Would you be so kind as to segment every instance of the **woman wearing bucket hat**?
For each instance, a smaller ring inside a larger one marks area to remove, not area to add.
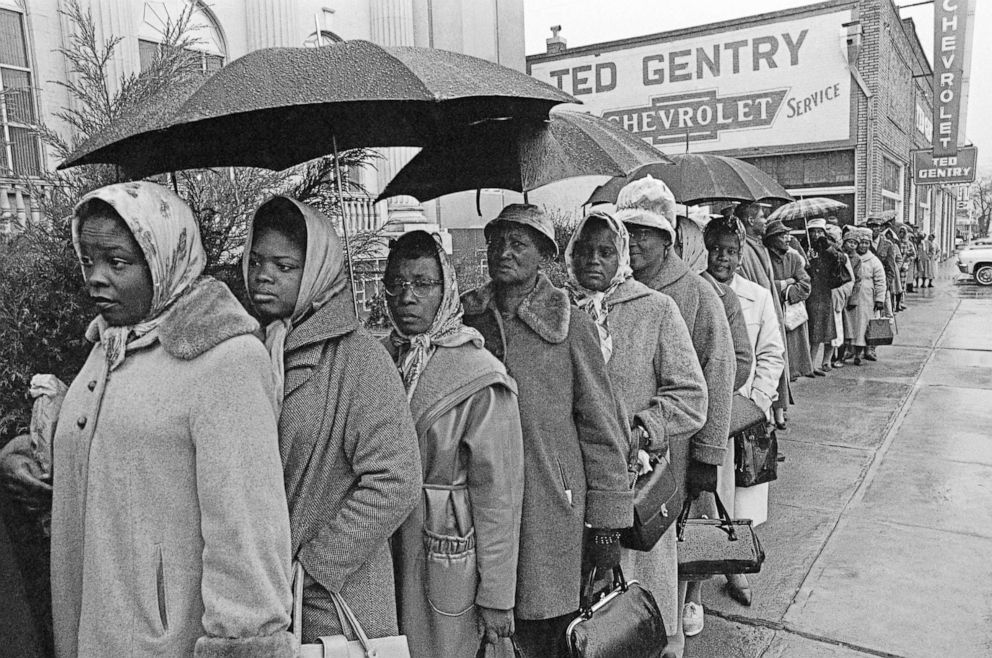
[[[515,613],[517,637],[526,656],[552,657],[564,653],[564,631],[579,607],[583,567],[612,568],[620,563],[619,531],[633,524],[633,501],[627,463],[630,441],[626,418],[615,397],[602,354],[596,326],[587,314],[573,311],[566,292],[555,287],[540,270],[558,252],[551,220],[542,210],[529,204],[508,205],[485,229],[491,283],[463,295],[464,323],[482,333],[486,346],[504,365],[518,385],[518,400],[524,444],[524,493],[520,532]]]
[[[674,300],[686,323],[708,390],[707,416],[703,428],[687,442],[673,447],[672,462],[676,473],[685,472],[684,487],[688,497],[695,498],[702,492],[716,492],[717,466],[723,463],[729,432],[731,402],[736,371],[735,356],[730,328],[722,305],[711,284],[689,270],[672,248],[676,238],[673,223],[675,216],[675,198],[663,181],[647,177],[629,183],[618,195],[615,218],[624,224],[630,234],[630,263],[635,279],[650,288],[668,295]],[[680,620],[687,622],[686,634],[693,635],[702,630],[703,610],[698,600],[685,604]],[[685,597],[684,582],[679,593]]]

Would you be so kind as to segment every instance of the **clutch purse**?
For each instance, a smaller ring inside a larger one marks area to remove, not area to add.
[[[766,556],[749,519],[732,520],[718,495],[714,494],[719,519],[689,519],[691,500],[685,502],[676,525],[678,544],[678,569],[679,577],[686,580],[694,580],[719,574],[758,573]]]
[[[735,486],[740,487],[749,487],[777,480],[777,437],[760,408],[751,400],[735,393],[732,402],[731,427],[731,437],[734,443],[735,469]]]
[[[891,319],[887,318],[880,318],[876,319],[870,319],[867,328],[865,338],[866,344],[870,346],[889,345],[893,343],[894,337],[893,324]]]
[[[609,588],[598,596],[594,596],[596,569],[591,570],[583,594],[579,615],[566,628],[566,639],[570,658],[628,658],[632,657],[661,658],[667,643],[667,632],[658,606],[650,592],[635,581],[626,581],[619,566],[613,570],[613,579]]]
[[[682,497],[669,460],[663,457],[652,461],[653,470],[638,477],[634,487],[634,523],[632,527],[622,531],[620,541],[625,548],[641,551],[650,551],[660,539],[664,533],[675,521],[682,504]]]
[[[301,645],[300,658],[366,658],[371,655],[380,658],[410,658],[409,648],[406,636],[394,636],[372,639],[368,638],[355,615],[338,592],[329,592],[343,630],[348,624],[358,639],[350,640],[344,635],[339,635],[320,637],[317,644],[302,644],[303,569],[299,562],[293,562],[293,596],[292,625],[294,634]]]

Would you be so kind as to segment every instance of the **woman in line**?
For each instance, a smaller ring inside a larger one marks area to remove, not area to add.
[[[832,354],[829,360],[829,367],[843,367],[843,355],[846,332],[845,327],[844,313],[855,284],[855,273],[849,256],[843,249],[842,229],[835,225],[827,225],[826,232],[836,249],[840,252],[839,256],[847,273],[847,282],[842,285],[832,289],[832,297],[835,329],[837,334],[831,344]],[[826,355],[823,366],[828,366]]]
[[[844,365],[846,361],[852,358],[856,350],[853,343],[854,335],[854,327],[861,287],[860,273],[861,263],[861,257],[857,251],[859,240],[859,230],[852,225],[843,228],[842,243],[842,248],[849,261],[853,275],[853,284],[842,314],[843,325],[844,345],[839,349],[837,361],[835,367]]]
[[[684,452],[692,436],[704,425],[707,406],[706,386],[687,327],[673,299],[634,280],[629,263],[629,237],[626,228],[609,214],[594,212],[581,221],[566,249],[565,260],[569,276],[568,290],[574,303],[592,317],[598,329],[601,347],[617,397],[626,410],[632,435],[632,456],[643,472],[671,461],[670,451]],[[624,573],[634,574],[654,594],[670,634],[664,656],[681,658],[685,639],[677,620],[681,616],[675,531],[671,527],[650,552],[623,550]],[[685,472],[675,474],[676,481],[685,481]]]
[[[715,220],[708,225],[704,234],[709,251],[708,272],[715,278],[731,287],[740,301],[755,355],[754,364],[744,385],[736,392],[753,401],[771,421],[773,403],[778,394],[778,382],[785,365],[784,348],[772,297],[767,289],[740,276],[738,269],[745,239],[743,227],[732,217],[731,220]],[[743,488],[735,487],[735,470],[733,445],[728,445],[727,455],[718,473],[718,492],[727,509],[733,509],[733,518],[751,518],[755,527],[767,520],[769,483]],[[729,589],[732,596],[744,605],[751,604],[751,591],[744,574],[728,576],[728,581],[739,581],[737,586]]]
[[[383,282],[393,331],[383,343],[400,370],[419,436],[424,478],[422,497],[397,534],[394,555],[396,563],[399,623],[401,632],[408,636],[412,655],[437,658],[474,656],[482,640],[492,644],[512,634],[521,510],[523,494],[523,445],[515,384],[504,367],[483,345],[482,335],[461,323],[462,310],[454,268],[439,242],[423,230],[405,234],[391,245]]]
[[[553,286],[540,269],[558,252],[551,219],[533,205],[511,204],[485,227],[491,283],[463,295],[464,322],[482,333],[487,348],[502,362],[519,387],[519,407],[524,443],[524,492],[517,576],[515,616],[516,636],[526,657],[551,658],[565,654],[564,631],[579,607],[583,566],[610,569],[620,563],[619,533],[633,522],[633,496],[628,475],[629,432],[610,383],[593,321],[584,313],[572,312],[567,293]]]
[[[899,222],[897,228],[897,232],[900,239],[900,244],[903,255],[902,270],[903,279],[905,282],[905,291],[910,293],[915,292],[915,284],[917,277],[917,264],[918,256],[914,231],[907,225]],[[906,310],[904,304],[902,310]]]
[[[788,228],[780,221],[772,221],[766,227],[764,242],[768,248],[772,263],[776,285],[784,306],[794,304],[804,303],[811,291],[810,278],[804,267],[801,255],[789,246],[791,239]],[[787,331],[786,338],[791,380],[802,376],[813,377],[813,366],[810,352],[807,321]],[[784,417],[779,417],[780,410],[776,408],[776,423],[784,424]]]
[[[248,234],[243,272],[251,303],[265,325],[265,336],[280,405],[279,444],[289,508],[293,557],[304,569],[302,636],[305,643],[343,632],[329,592],[340,593],[370,638],[397,634],[393,567],[388,541],[418,500],[422,483],[419,449],[402,382],[382,345],[362,329],[355,315],[342,247],[330,219],[308,206],[289,198],[276,196],[257,210]]]
[[[918,252],[918,270],[917,274],[920,281],[920,288],[933,287],[933,281],[935,269],[936,248],[934,244],[935,235],[931,234],[920,241]]]
[[[888,293],[884,266],[871,250],[872,244],[872,230],[867,228],[855,228],[849,232],[858,240],[856,252],[860,260],[858,271],[857,289],[850,299],[848,308],[855,307],[851,317],[851,342],[854,352],[853,363],[860,366],[866,351],[865,336],[869,321],[878,313],[884,310],[886,297]]]
[[[293,637],[288,633],[290,597],[289,526],[278,451],[271,371],[265,350],[252,334],[258,327],[223,284],[202,274],[206,259],[194,215],[177,195],[147,181],[106,186],[85,196],[76,207],[71,231],[86,287],[99,312],[85,335],[95,345],[64,400],[54,442],[56,471],[52,523],[52,585],[56,654],[62,658],[81,656],[296,656]]]

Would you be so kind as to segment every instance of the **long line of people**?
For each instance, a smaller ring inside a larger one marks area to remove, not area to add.
[[[356,319],[342,249],[329,218],[292,198],[275,197],[259,207],[248,233],[242,272],[256,322],[223,285],[202,273],[205,259],[193,214],[177,195],[152,183],[126,183],[99,189],[80,200],[73,222],[73,239],[88,290],[100,312],[87,332],[93,352],[65,398],[56,433],[52,533],[52,582],[56,655],[65,658],[103,655],[292,656],[298,648],[291,630],[291,562],[302,566],[302,616],[292,622],[303,643],[356,630],[338,618],[345,600],[370,638],[406,634],[413,656],[474,656],[482,642],[509,656],[511,636],[525,656],[565,656],[565,628],[578,612],[583,574],[620,565],[652,590],[669,631],[665,656],[682,656],[686,637],[703,631],[704,611],[699,582],[679,582],[677,541],[671,528],[650,551],[621,550],[620,533],[633,523],[633,484],[638,475],[666,463],[700,515],[714,515],[713,493],[737,516],[760,524],[768,518],[768,484],[736,488],[729,418],[735,394],[752,401],[782,430],[791,398],[790,375],[811,373],[811,351],[823,366],[875,358],[864,342],[867,320],[899,303],[897,250],[881,232],[809,223],[809,243],[796,249],[784,224],[764,224],[761,204],[742,204],[700,228],[676,212],[675,199],[663,182],[646,177],[621,191],[615,213],[594,211],[579,223],[564,253],[568,284],[559,289],[542,271],[559,252],[551,219],[535,205],[511,204],[485,227],[490,283],[460,295],[453,265],[433,235],[412,231],[391,244],[383,284],[393,332],[380,343]],[[1,454],[5,488],[22,500],[38,500],[46,485],[34,476],[26,437],[18,437]],[[753,601],[745,576],[727,574],[727,593],[745,606]],[[809,321],[786,329],[790,305],[805,303]]]

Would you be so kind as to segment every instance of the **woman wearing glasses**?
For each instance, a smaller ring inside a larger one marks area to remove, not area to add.
[[[281,408],[279,437],[289,511],[293,559],[300,562],[305,573],[302,628],[303,642],[343,632],[329,592],[339,592],[352,609],[370,638],[397,634],[393,568],[388,541],[416,503],[421,487],[420,454],[403,384],[383,347],[361,328],[355,314],[341,246],[330,219],[306,205],[286,197],[275,197],[259,207],[249,231],[243,271],[252,306],[263,324]]]
[[[391,244],[384,280],[387,307],[394,329],[384,344],[400,370],[419,436],[424,477],[422,498],[398,533],[395,555],[400,629],[409,639],[412,655],[440,658],[474,656],[482,640],[493,645],[512,634],[521,507],[523,494],[523,447],[515,384],[504,367],[483,345],[482,335],[463,324],[455,272],[441,245],[425,231],[412,231]]]

